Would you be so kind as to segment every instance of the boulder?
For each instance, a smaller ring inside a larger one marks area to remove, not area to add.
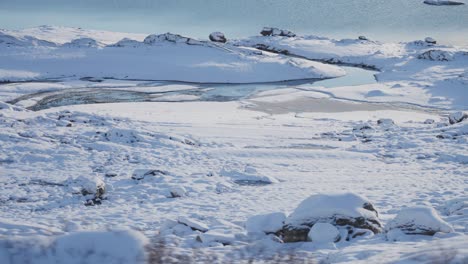
[[[367,199],[352,193],[330,195],[322,194],[312,195],[301,203],[291,215],[285,220],[285,224],[279,233],[284,242],[293,242],[308,241],[309,237],[308,235],[312,227],[317,223],[328,223],[337,227],[347,228],[351,237],[356,237],[356,229],[362,229],[369,230],[374,233],[380,233],[382,226],[378,217],[378,213],[373,206]]]
[[[460,112],[456,112],[449,115],[449,120],[450,124],[454,124],[459,123],[466,119],[468,119],[468,115],[466,113]]]
[[[339,230],[336,227],[329,223],[316,223],[311,229],[308,234],[308,237],[310,241],[320,243],[331,243],[338,242],[341,238]]]
[[[426,43],[431,44],[436,44],[437,42],[434,38],[430,37],[426,37],[425,40]]]
[[[365,36],[359,36],[358,38],[359,40],[368,41],[369,39]]]
[[[276,213],[272,213],[260,215],[256,215],[249,218],[246,223],[246,228],[249,233],[259,233],[272,234],[277,232],[282,229],[286,217],[285,213],[277,212]]]
[[[276,28],[268,27],[264,27],[260,33],[263,36],[273,36],[292,37],[296,37],[296,34],[288,30],[285,30]]]
[[[211,41],[215,42],[226,43],[227,41],[227,40],[224,34],[220,32],[214,32],[209,35],[210,42]]]
[[[395,230],[400,231],[408,235],[427,235],[431,236],[438,232],[450,233],[454,231],[450,225],[440,218],[438,214],[432,207],[421,206],[417,207],[406,208],[400,211],[397,215],[387,226],[387,231],[389,232]]]

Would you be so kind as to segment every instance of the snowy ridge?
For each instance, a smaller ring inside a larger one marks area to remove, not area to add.
[[[0,81],[24,81],[42,79],[79,78],[88,77],[103,78],[153,80],[165,80],[207,83],[241,83],[264,82],[309,79],[321,79],[338,77],[345,74],[343,70],[338,67],[296,58],[290,58],[269,53],[257,51],[250,48],[239,47],[228,44],[216,44],[205,41],[200,41],[175,34],[168,33],[157,35],[149,35],[141,42],[127,38],[111,44],[105,44],[109,39],[83,37],[88,35],[99,34],[95,32],[90,32],[86,34],[76,33],[77,38],[64,43],[54,43],[40,40],[29,36],[17,37],[3,33],[0,37],[0,49],[4,51],[2,60],[0,64]],[[29,74],[17,74],[18,69]],[[40,32],[48,29],[39,28]],[[17,31],[14,35],[21,36]],[[58,31],[53,28],[53,32]]]

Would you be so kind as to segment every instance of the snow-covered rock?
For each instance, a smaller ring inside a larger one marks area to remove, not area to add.
[[[454,58],[454,53],[449,51],[434,49],[423,52],[422,54],[418,55],[418,59],[434,61],[452,61]]]
[[[127,38],[125,38],[113,44],[107,46],[112,47],[132,47],[137,48],[135,47],[140,47],[144,44],[142,42],[135,40]]]
[[[286,220],[281,232],[284,242],[290,242],[307,241],[310,229],[318,222],[325,223],[329,223],[336,226],[348,226],[351,228],[371,230],[374,233],[380,233],[382,226],[378,218],[378,214],[373,205],[367,199],[352,193],[347,193],[343,194],[336,194],[332,195],[322,194],[313,195],[301,202],[295,210]]]
[[[448,201],[447,201],[443,207],[443,210],[446,215],[467,215],[468,217],[468,197],[462,197],[464,198],[459,198]]]
[[[246,228],[249,233],[264,233],[268,234],[275,233],[280,230],[283,226],[286,216],[283,212],[277,212],[276,213],[272,213],[260,215],[256,215],[249,218],[246,223]]]
[[[290,37],[294,37],[297,35],[292,32],[288,30],[281,29],[269,27],[264,27],[260,33],[263,36],[277,36]]]
[[[459,1],[445,0],[425,0],[424,3],[430,5],[435,5],[439,6],[444,5],[464,5],[464,3]]]
[[[386,227],[387,230],[390,231],[397,229],[401,231],[406,234],[415,235],[429,235],[431,236],[438,232],[442,232],[447,233],[453,232],[453,228],[449,224],[442,220],[436,211],[431,207],[421,206],[419,207],[413,207],[402,209],[393,220],[390,221]]]
[[[220,32],[214,32],[209,35],[209,39],[214,42],[226,43],[227,41],[227,40],[224,34]]]
[[[167,42],[172,43],[181,43],[193,45],[201,45],[204,43],[197,40],[179,35],[178,34],[174,34],[167,32],[169,33],[159,34],[153,34],[146,37],[143,42],[144,43],[148,45],[155,45],[155,44]]]
[[[309,240],[313,242],[320,243],[331,243],[339,241],[341,237],[340,234],[339,230],[333,225],[329,223],[315,223],[314,225],[309,232],[308,235]]]
[[[437,42],[434,38],[430,37],[426,37],[424,40],[426,43],[431,44],[436,44]]]
[[[215,242],[222,243],[220,244],[227,245],[232,244],[236,239],[234,234],[227,234],[221,231],[217,230],[211,230],[204,233],[200,234],[197,238],[198,241],[203,243],[205,244],[209,244]]]
[[[167,175],[168,173],[164,171],[156,169],[151,170],[145,169],[135,169],[131,177],[132,179],[137,180],[142,180],[146,178],[146,177],[163,176]]]
[[[263,185],[276,183],[280,182],[277,179],[271,176],[263,175],[259,174],[255,168],[251,166],[246,166],[242,172],[233,168],[223,168],[219,174],[222,176],[228,177],[232,179],[232,181],[240,185]]]
[[[380,126],[386,127],[390,127],[395,125],[394,121],[391,119],[386,118],[382,118],[382,119],[377,120],[377,124]]]
[[[449,122],[450,124],[454,124],[459,123],[466,119],[468,119],[468,114],[458,111],[460,112],[456,112],[449,115]]]
[[[169,195],[166,197],[171,198],[176,198],[185,197],[187,194],[187,190],[182,186],[174,186],[169,189]]]
[[[181,216],[182,217],[178,217],[177,221],[181,224],[187,225],[189,227],[193,230],[197,230],[201,232],[207,232],[209,229],[209,227],[205,224],[195,219],[190,218]]]
[[[63,47],[74,48],[96,48],[102,46],[102,44],[98,43],[95,39],[89,38],[80,38],[78,39],[72,40],[71,42],[65,43],[62,45]]]

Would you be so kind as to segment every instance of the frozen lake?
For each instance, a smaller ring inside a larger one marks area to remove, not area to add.
[[[421,0],[335,0],[331,1],[315,0],[297,0],[293,1],[275,0],[261,0],[257,1],[245,0],[193,0],[189,1],[177,0],[118,0],[106,1],[84,0],[1,0],[0,5],[0,26],[9,29],[16,29],[46,24],[142,33],[160,33],[169,31],[205,39],[213,31],[223,31],[229,37],[238,37],[256,35],[263,26],[273,26],[290,29],[301,34],[314,34],[340,38],[365,35],[371,38],[386,41],[412,40],[432,36],[444,43],[468,44],[468,5],[456,6],[431,6],[423,4]]]
[[[15,104],[22,101],[29,101],[33,100],[34,104],[29,107],[33,110],[40,110],[55,107],[68,105],[102,103],[127,102],[134,102],[169,101],[173,102],[194,101],[230,101],[244,99],[263,91],[286,88],[293,88],[298,86],[307,87],[326,87],[328,88],[349,85],[358,85],[375,83],[374,71],[351,67],[342,67],[346,70],[347,75],[338,78],[321,80],[305,80],[281,82],[246,84],[203,84],[176,82],[155,81],[153,82],[137,82],[137,86],[132,85],[117,87],[112,84],[113,80],[103,80],[102,84],[95,88],[87,87],[71,88],[55,90],[56,89],[47,90],[36,93],[24,95],[11,102]],[[183,90],[177,85],[184,85]],[[171,86],[176,88],[171,89]]]

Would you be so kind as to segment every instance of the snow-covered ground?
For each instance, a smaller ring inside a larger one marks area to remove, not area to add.
[[[468,258],[468,184],[468,121],[462,112],[468,108],[468,56],[464,47],[450,47],[422,42],[389,44],[362,40],[334,40],[316,37],[255,37],[223,43],[198,42],[194,45],[169,41],[174,35],[155,37],[134,36],[135,41],[126,40],[123,47],[115,47],[116,38],[133,36],[65,28],[42,27],[23,31],[3,31],[0,44],[0,74],[26,81],[0,84],[0,263],[166,263],[189,262],[236,263],[253,261],[261,263],[465,263]],[[174,80],[196,82],[259,82],[341,76],[344,71],[338,66],[323,61],[378,68],[377,83],[354,86],[323,87],[308,83],[258,93],[242,99],[228,102],[205,101],[176,92],[201,89],[194,84],[143,85],[146,80]],[[84,87],[101,90],[111,87],[116,90],[170,92],[174,102],[148,102],[69,105],[62,97],[62,106],[36,111],[25,109],[47,100],[47,92],[76,89]],[[276,51],[280,49],[315,61],[257,50],[253,47]],[[79,61],[73,54],[81,54],[89,68],[74,65]],[[205,68],[193,66],[210,61],[216,62]],[[72,40],[83,36],[89,39],[76,42]],[[129,71],[128,78],[123,78],[123,71]],[[129,64],[113,64],[130,60]]]

